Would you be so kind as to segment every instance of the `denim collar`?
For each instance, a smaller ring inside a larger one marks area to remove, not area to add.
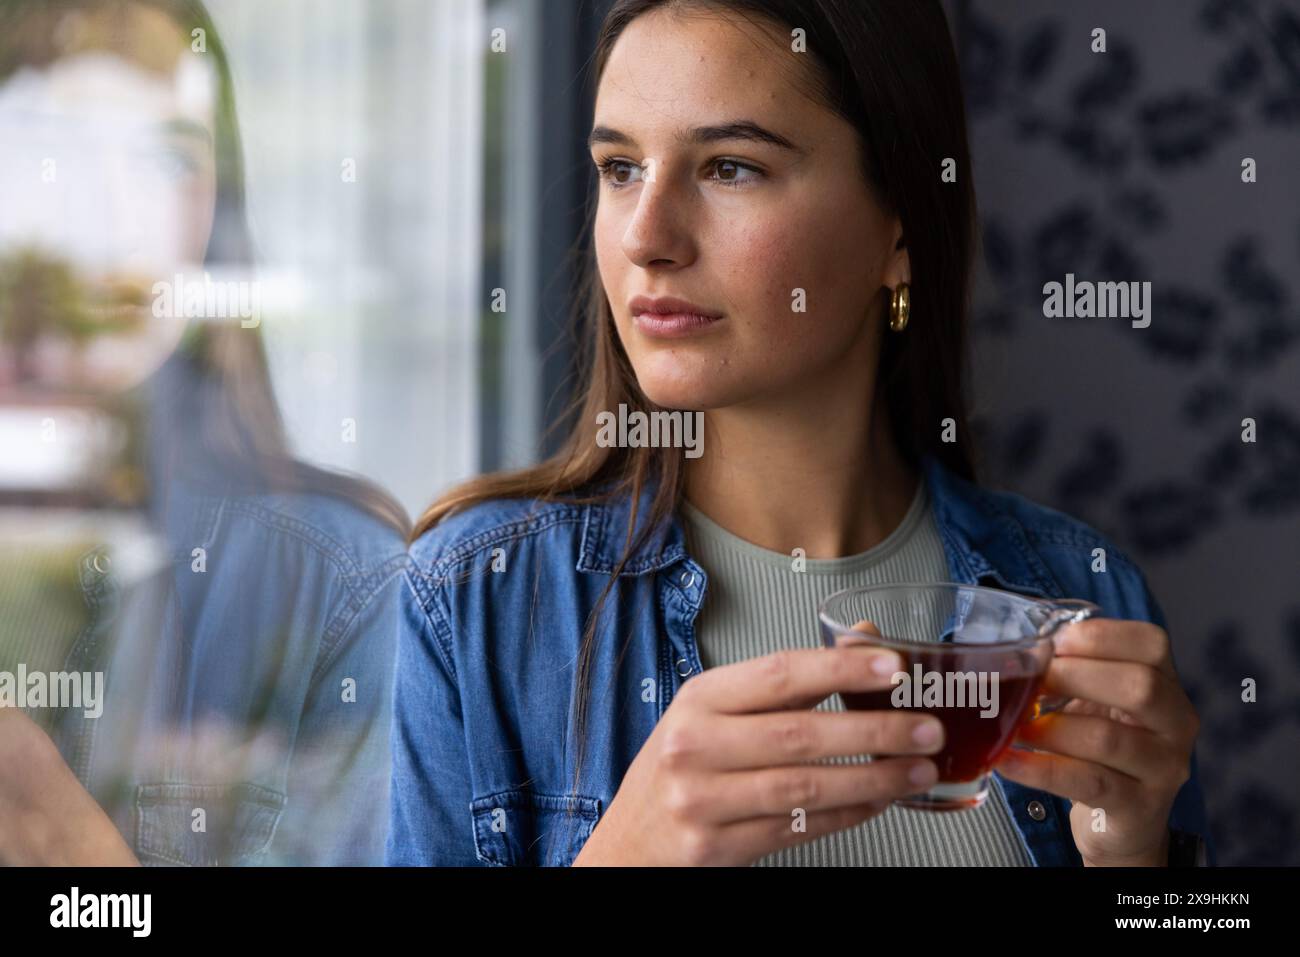
[[[1061,597],[1064,591],[1030,545],[1024,525],[1009,511],[1009,499],[992,493],[953,473],[929,452],[921,456],[922,469],[951,571],[958,580],[975,585],[984,577],[992,577],[1001,587],[1045,597]],[[632,508],[632,497],[626,493],[603,503],[584,505],[582,537],[577,567],[578,571],[612,575],[625,547]],[[635,576],[656,571],[690,558],[680,519],[675,513],[669,522],[661,524],[627,562],[620,575]],[[645,527],[655,489],[649,482],[639,497],[636,533]]]

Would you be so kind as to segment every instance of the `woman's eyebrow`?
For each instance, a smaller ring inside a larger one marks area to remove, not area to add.
[[[675,135],[679,144],[702,144],[728,140],[743,140],[770,145],[801,154],[805,151],[783,136],[749,120],[740,120],[718,125],[702,126],[680,131]],[[596,125],[588,138],[589,149],[601,143],[628,146],[636,145],[634,139],[624,132],[602,125]]]
[[[202,125],[186,118],[174,118],[159,123],[156,128],[165,135],[171,135],[183,138],[191,138],[199,140],[206,145],[212,145],[212,134]]]

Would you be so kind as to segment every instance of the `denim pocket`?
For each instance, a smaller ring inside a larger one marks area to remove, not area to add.
[[[137,836],[136,849],[141,862],[193,866],[255,865],[271,842],[286,802],[285,795],[270,789],[246,782],[219,785],[160,783],[139,785],[136,797]]]
[[[474,799],[471,803],[476,854],[486,864],[505,866],[570,866],[594,829],[600,817],[600,801],[596,798],[571,794],[559,795],[538,793],[526,788],[517,788]]]

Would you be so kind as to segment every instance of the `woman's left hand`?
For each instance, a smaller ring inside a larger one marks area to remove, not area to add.
[[[131,866],[139,863],[112,822],[73,773],[48,735],[20,709],[0,706],[0,866]]]
[[[993,767],[1005,778],[1072,800],[1070,823],[1076,845],[1086,866],[1165,866],[1168,862],[1168,817],[1177,792],[1190,776],[1190,762],[1200,720],[1176,677],[1166,630],[1148,622],[1095,618],[1065,626],[1056,636],[1056,649],[1042,692],[1074,698],[1065,708],[1021,725],[1015,741],[1049,753],[1036,753],[1008,748]]]

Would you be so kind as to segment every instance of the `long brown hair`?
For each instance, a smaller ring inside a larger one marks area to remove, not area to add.
[[[403,506],[376,485],[357,476],[321,469],[296,459],[290,451],[260,335],[233,322],[204,321],[190,326],[177,352],[150,384],[154,469],[163,480],[153,493],[162,496],[175,479],[202,481],[217,476],[255,490],[323,493],[352,503],[401,533],[409,533],[410,522]],[[209,14],[199,0],[3,0],[0,11],[0,82],[22,67],[42,68],[75,50],[78,43],[104,44],[130,58],[147,59],[165,55],[146,37],[132,35],[121,10],[135,5],[164,14],[188,41],[201,30],[205,55],[215,70],[217,85],[214,115],[215,208],[205,261],[226,266],[251,268],[255,259],[247,218],[242,153],[228,56]],[[93,14],[96,27],[83,39],[65,37],[66,16],[79,13]]]
[[[905,334],[885,336],[877,378],[894,436],[905,459],[915,467],[927,452],[957,475],[975,482],[975,457],[966,414],[967,311],[975,206],[958,64],[945,17],[938,0],[617,0],[602,23],[593,60],[593,83],[598,85],[615,42],[633,19],[660,8],[709,8],[805,32],[811,64],[808,79],[820,101],[855,127],[859,135],[863,174],[880,204],[900,218],[912,265],[911,318]],[[576,781],[580,781],[590,666],[600,610],[628,559],[679,506],[684,476],[683,449],[600,446],[595,440],[598,414],[626,404],[629,411],[661,411],[644,396],[616,333],[613,316],[598,274],[593,244],[594,202],[589,194],[580,287],[579,368],[584,379],[565,417],[573,423],[559,452],[532,468],[478,477],[446,491],[419,518],[411,538],[419,537],[452,513],[496,497],[591,503],[630,495],[633,505],[624,551],[587,622],[579,658],[574,705],[579,752]],[[653,485],[650,519],[634,539],[637,501]],[[945,417],[955,420],[956,442],[942,442],[938,426]],[[943,159],[955,160],[956,183],[940,180]],[[886,293],[882,288],[876,308],[884,309]]]

